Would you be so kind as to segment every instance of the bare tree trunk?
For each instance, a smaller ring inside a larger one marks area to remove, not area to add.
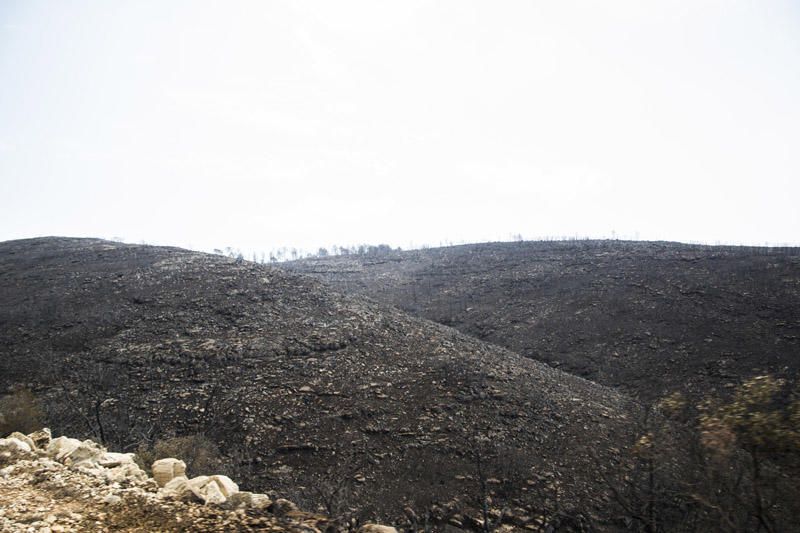
[[[654,460],[651,458],[647,458],[648,484],[647,520],[648,519],[647,529],[649,533],[656,533],[657,529],[656,527],[655,492],[655,483]]]
[[[102,444],[106,445],[106,438],[101,418],[101,408],[102,400],[97,399],[94,403],[94,414],[97,425],[100,440]]]

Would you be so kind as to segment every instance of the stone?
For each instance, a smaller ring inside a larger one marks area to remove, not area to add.
[[[33,442],[36,448],[36,449],[45,450],[47,449],[52,439],[51,432],[50,428],[45,428],[29,434],[28,436]]]
[[[223,503],[234,494],[238,492],[238,485],[226,476],[220,475],[215,475],[211,476],[199,476],[188,480],[187,484],[189,488],[198,498],[206,503],[217,504]]]
[[[80,443],[77,447],[68,454],[64,460],[64,464],[69,466],[86,465],[88,466],[98,464],[100,459],[107,453],[105,448],[90,440],[86,440]]]
[[[14,463],[20,460],[33,458],[34,456],[32,449],[26,442],[13,437],[2,439],[0,439],[0,464]]]
[[[376,524],[368,523],[361,526],[357,531],[357,533],[398,533],[395,527],[388,526]]]
[[[297,505],[292,502],[282,498],[275,500],[270,508],[270,512],[276,516],[284,516],[289,513],[298,511]]]
[[[77,439],[62,436],[51,440],[46,450],[49,456],[62,463],[69,455],[71,453],[80,446],[81,442]]]
[[[181,476],[185,477],[186,465],[183,461],[173,458],[165,458],[157,460],[153,463],[151,468],[153,476],[159,487],[164,487],[168,482],[177,477]]]
[[[202,500],[207,504],[224,504],[227,499],[220,489],[218,484],[211,482],[206,482],[199,490],[200,494],[199,495]],[[199,492],[195,492],[196,496]]]
[[[127,464],[135,464],[134,457],[135,457],[133,453],[123,453],[107,452],[98,458],[98,464],[106,468],[113,468]]]
[[[105,479],[110,483],[141,485],[150,479],[147,475],[136,463],[124,463],[112,468],[104,468],[102,474]]]
[[[239,491],[239,486],[228,477],[223,475],[214,475],[210,476],[210,480],[217,484],[220,488],[221,492],[225,495],[226,498],[231,496]]]
[[[103,498],[101,501],[107,505],[116,505],[120,503],[121,503],[122,499],[118,496],[113,494],[109,494]]]
[[[164,498],[180,501],[193,501],[198,498],[188,485],[188,479],[184,476],[172,478],[164,487],[159,490],[159,495]]]
[[[268,496],[264,494],[254,493],[246,491],[241,491],[235,493],[229,497],[227,503],[230,508],[237,509],[265,509],[273,503]]]
[[[259,493],[253,493],[251,497],[251,501],[249,507],[253,509],[259,509],[257,510],[267,509],[272,503],[271,499],[267,495]]]
[[[36,446],[33,440],[26,435],[16,431],[9,435],[9,438],[15,438],[21,441],[26,443],[30,447],[31,451],[36,449]]]

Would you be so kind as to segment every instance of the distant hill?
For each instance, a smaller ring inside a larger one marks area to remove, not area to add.
[[[363,294],[421,317],[454,327],[465,333],[574,374],[650,400],[677,389],[697,396],[724,389],[746,377],[765,372],[795,375],[800,369],[800,249],[700,246],[661,242],[568,241],[477,244],[375,255],[354,255],[309,259],[283,264],[286,269],[312,275],[341,290]]]
[[[122,244],[90,239],[44,238],[0,243],[0,392],[25,385],[44,401],[53,433],[95,438],[124,452],[166,436],[201,433],[218,443],[242,489],[276,492],[311,510],[329,500],[366,515],[394,518],[419,509],[436,509],[439,517],[473,506],[481,481],[487,483],[495,502],[516,510],[520,527],[557,505],[561,517],[578,520],[602,502],[603,492],[596,482],[604,472],[620,469],[620,447],[629,441],[638,410],[624,395],[454,330],[357,296],[340,294],[310,276],[180,249]],[[595,263],[604,265],[602,276],[593,276],[613,291],[612,276],[639,269],[634,252],[613,252],[600,262],[601,249],[576,259],[568,250],[552,252],[539,262],[534,254],[507,254],[512,248],[490,246],[451,252],[441,250],[376,261],[332,260],[295,266],[313,271],[330,264],[340,280],[370,288],[372,280],[387,279],[375,288],[388,301],[407,298],[414,310],[442,319],[437,313],[452,304],[451,322],[471,332],[463,317],[484,317],[474,323],[483,338],[524,350],[529,337],[510,333],[533,326],[551,355],[596,342],[589,332],[576,334],[588,320],[571,310],[583,309],[591,318],[604,315],[585,306],[606,304],[600,287],[584,295],[582,280],[591,279]],[[633,332],[623,332],[617,340],[605,339],[600,355],[618,346],[621,360],[647,345],[642,325],[642,342],[626,348]],[[519,298],[521,283],[534,295],[536,287],[548,287],[549,313],[538,303]],[[646,277],[630,274],[647,288],[629,289],[638,295],[665,288],[658,274]],[[546,284],[551,275],[523,277],[523,272],[555,272],[574,283]],[[773,312],[782,316],[796,304],[783,303]],[[599,330],[608,333],[617,320],[608,319]],[[531,315],[515,316],[522,306],[531,306]],[[654,342],[662,342],[665,333],[654,329]],[[482,480],[475,469],[478,455],[481,460]],[[695,259],[675,259],[688,268]],[[706,297],[689,292],[687,302]],[[562,323],[555,317],[570,314],[572,320]],[[780,272],[795,272],[794,266],[780,266]],[[501,293],[504,305],[491,310]],[[516,321],[504,326],[504,312]],[[676,348],[686,342],[673,334]],[[536,316],[541,322],[521,326]],[[341,272],[349,264],[356,273]]]

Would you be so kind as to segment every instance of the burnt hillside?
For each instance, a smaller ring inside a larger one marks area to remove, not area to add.
[[[555,500],[563,515],[576,520],[604,498],[596,483],[602,471],[619,469],[619,449],[630,439],[631,402],[616,392],[442,326],[356,296],[341,295],[315,279],[282,270],[179,249],[129,245],[89,239],[43,238],[0,243],[0,391],[24,384],[45,400],[53,433],[97,438],[125,452],[162,436],[201,433],[218,442],[243,489],[274,490],[311,510],[322,502],[326,490],[342,486],[346,506],[368,515],[399,516],[403,508],[424,509],[436,503],[440,513],[473,504],[476,488],[474,450],[482,449],[484,472],[492,478],[494,499],[534,518]],[[489,303],[479,307],[480,285],[475,281],[472,301],[456,316],[493,316]],[[417,305],[444,305],[445,279],[431,287]],[[552,340],[571,326],[568,322],[547,335]],[[480,276],[489,276],[492,265],[481,261]],[[412,265],[401,258],[382,267]],[[496,340],[500,330],[482,335]],[[452,268],[465,271],[459,260]],[[403,295],[411,288],[402,282]]]
[[[594,381],[651,399],[676,389],[700,395],[719,390],[757,373],[796,374],[800,367],[800,249],[781,249],[697,246],[657,242],[579,241],[555,242],[492,243],[383,254],[379,256],[342,256],[304,260],[285,264],[288,269],[316,276],[337,288],[360,293],[425,318],[454,327],[467,334]]]

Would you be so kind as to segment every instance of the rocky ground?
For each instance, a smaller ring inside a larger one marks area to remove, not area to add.
[[[244,499],[232,496],[213,505],[195,493],[181,499],[157,483],[136,466],[129,454],[111,453],[91,441],[82,442],[64,437],[50,441],[49,429],[26,436],[18,434],[0,440],[0,531],[11,532],[63,533],[124,531],[137,532],[180,532],[274,531],[311,533],[328,530],[332,523],[328,518],[301,512],[289,502],[264,500],[256,507],[242,503]]]
[[[95,240],[49,238],[0,243],[0,389],[26,386],[46,402],[48,422],[57,433],[96,438],[124,452],[172,435],[204,434],[220,446],[230,475],[245,489],[282,494],[306,509],[332,509],[335,514],[402,524],[422,523],[426,519],[467,529],[477,527],[483,500],[491,503],[489,511],[502,524],[536,530],[558,525],[612,527],[617,519],[605,512],[603,478],[626,467],[625,447],[635,439],[639,408],[621,394],[446,327],[357,296],[341,294],[311,278],[282,270],[179,249],[128,245]]]
[[[360,293],[418,316],[455,327],[466,334],[650,401],[676,389],[697,396],[724,391],[746,378],[765,373],[794,377],[800,369],[800,249],[700,246],[655,242],[577,241],[551,242],[489,243],[374,255],[324,257],[281,264],[287,269],[312,275],[341,290]]]

